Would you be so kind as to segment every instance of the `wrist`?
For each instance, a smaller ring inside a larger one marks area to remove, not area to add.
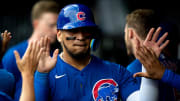
[[[50,71],[51,70],[47,70],[39,69],[38,67],[37,71],[41,73],[49,73]]]
[[[163,65],[161,63],[161,69],[159,74],[160,76],[159,75],[160,78],[158,79],[162,79],[162,78],[165,72],[165,69]]]
[[[34,79],[34,73],[21,73],[23,79],[24,78]]]

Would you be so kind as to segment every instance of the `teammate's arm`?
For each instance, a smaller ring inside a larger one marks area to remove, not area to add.
[[[165,83],[167,83],[173,87],[179,89],[180,91],[180,75],[176,74],[170,70],[166,69],[165,68],[159,61],[157,57],[155,55],[154,51],[151,49],[144,47],[142,47],[138,50],[137,55],[137,57],[145,67],[148,72],[146,73],[140,73],[134,74],[134,77],[138,77],[137,76],[141,77],[145,77],[153,79],[160,79]],[[146,52],[142,51],[142,48],[145,48],[143,49],[147,51]]]
[[[49,87],[49,73],[54,67],[56,65],[58,53],[59,50],[57,49],[54,51],[53,56],[52,58],[50,55],[50,51],[49,40],[46,36],[45,38],[41,38],[40,43],[40,47],[44,47],[44,50],[41,56],[39,61],[38,68],[35,74],[35,89],[36,101],[48,101],[49,99],[50,88]]]
[[[21,73],[22,77],[22,92],[20,97],[20,101],[35,101],[34,86],[34,73],[37,67],[39,60],[40,57],[43,51],[43,47],[42,49],[36,40],[35,42],[30,42],[30,44],[29,44],[27,49],[23,57],[20,60],[20,56],[18,52],[16,51],[14,51],[14,56],[15,54],[16,61],[18,68]]]

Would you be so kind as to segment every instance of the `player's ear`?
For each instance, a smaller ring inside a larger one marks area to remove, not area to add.
[[[57,30],[57,39],[60,43],[62,40],[62,31],[61,30]]]
[[[130,38],[131,40],[134,36],[134,30],[132,28],[128,28],[129,35],[128,33],[129,40]]]
[[[36,18],[34,21],[33,19],[32,25],[34,29],[36,29],[38,25],[38,20]]]

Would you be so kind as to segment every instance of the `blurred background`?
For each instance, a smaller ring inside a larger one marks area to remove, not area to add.
[[[92,9],[95,16],[95,20],[97,24],[101,28],[102,32],[102,38],[100,46],[94,54],[103,59],[118,63],[124,66],[126,66],[135,58],[131,56],[127,56],[126,49],[124,41],[124,34],[125,18],[127,14],[134,10],[138,8],[149,8],[155,10],[158,14],[162,16],[162,21],[172,24],[176,31],[173,34],[173,40],[176,40],[178,46],[174,46],[173,50],[177,51],[177,57],[180,58],[179,38],[180,18],[180,12],[179,14],[180,9],[179,4],[177,0],[122,0],[54,0],[57,1],[61,6],[61,8],[70,3],[79,3],[84,4],[88,6]],[[31,10],[32,6],[39,0],[26,0],[22,1],[14,0],[7,0],[2,2],[1,1],[0,10],[0,32],[2,32],[6,29],[11,32],[13,37],[10,43],[8,48],[9,48],[18,43],[29,38],[32,32],[31,20],[30,15],[31,17]]]

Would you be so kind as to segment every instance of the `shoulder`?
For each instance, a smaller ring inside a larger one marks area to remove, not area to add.
[[[125,68],[123,66],[114,62],[109,61],[105,60],[103,60],[95,56],[92,56],[93,61],[94,63],[93,64],[97,66],[100,65],[102,66],[100,67],[108,68],[113,70],[113,69],[117,70],[118,69]]]
[[[14,77],[13,74],[9,72],[4,69],[0,69],[0,75],[1,75],[0,79],[6,79],[6,82],[8,82],[11,83],[9,82],[14,83],[15,79],[14,81]]]
[[[27,48],[28,44],[27,40],[23,41],[15,45],[10,48],[9,49],[8,51],[11,50],[9,51],[14,50],[24,50],[22,49]]]
[[[142,65],[139,60],[135,59],[137,60],[135,60],[132,62],[127,66],[127,70],[133,73],[140,72],[141,71],[141,67]]]
[[[7,52],[5,53],[4,57],[7,57],[5,56],[10,57],[11,57],[12,54],[14,57],[14,55],[13,51],[16,50],[21,54],[23,51],[23,54],[26,49],[28,44],[27,40],[24,41],[20,42],[20,43],[13,46],[9,48]]]
[[[13,67],[17,65],[16,64],[14,53],[14,50],[17,50],[19,52],[20,56],[24,56],[23,55],[27,47],[27,43],[28,45],[27,41],[24,41],[20,43],[8,49],[8,50],[3,57],[2,60],[3,67],[7,69],[7,68],[11,68],[11,66],[13,70],[12,71],[13,73],[14,69],[17,69]]]

